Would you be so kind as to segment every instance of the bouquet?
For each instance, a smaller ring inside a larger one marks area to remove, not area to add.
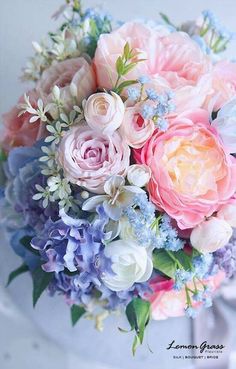
[[[50,32],[46,41],[33,44],[35,54],[24,69],[23,78],[34,82],[34,87],[22,96],[15,107],[3,116],[1,142],[1,223],[7,230],[11,246],[22,259],[22,265],[10,274],[8,284],[16,277],[27,272],[33,277],[33,306],[46,289],[51,296],[61,294],[71,310],[71,318],[74,326],[82,316],[93,319],[100,330],[104,318],[115,310],[123,311],[134,334],[133,353],[143,341],[145,329],[151,319],[157,320],[185,315],[194,318],[202,307],[210,307],[214,296],[220,285],[236,273],[236,237],[232,230],[236,225],[236,130],[236,63],[224,58],[224,51],[234,35],[220,24],[212,12],[206,11],[195,21],[176,26],[162,13],[162,21],[132,21],[127,23],[115,22],[106,14],[96,9],[84,10],[78,0],[68,0],[53,17],[64,15],[64,22],[56,32]]]

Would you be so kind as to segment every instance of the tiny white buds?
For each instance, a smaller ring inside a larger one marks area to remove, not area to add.
[[[43,50],[41,46],[40,46],[38,42],[33,41],[32,44],[32,45],[34,49],[37,53],[41,54]]]
[[[70,85],[70,90],[72,97],[77,97],[77,92],[78,94],[77,87],[75,84],[75,83],[72,82]]]
[[[80,193],[82,199],[87,200],[89,197],[89,193],[86,191],[82,191],[81,194]]]
[[[60,98],[60,91],[59,87],[55,85],[52,90],[52,93],[55,100],[58,101]]]

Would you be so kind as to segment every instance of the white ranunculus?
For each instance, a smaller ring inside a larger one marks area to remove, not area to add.
[[[127,173],[127,178],[130,184],[133,185],[140,187],[143,187],[147,185],[150,179],[151,175],[151,171],[149,167],[145,165],[134,164],[129,167]]]
[[[191,243],[193,247],[204,254],[215,251],[225,246],[229,241],[232,235],[232,229],[230,225],[224,220],[216,217],[213,217],[208,220],[204,221],[197,226],[192,231],[190,238]]]
[[[222,207],[218,212],[217,215],[218,218],[223,219],[232,227],[236,227],[236,203],[230,203],[232,204],[227,204],[223,206]]]
[[[124,117],[125,109],[124,104],[120,96],[113,92],[110,94],[104,92],[100,92],[94,94],[89,97],[85,104],[84,109],[84,114],[86,121],[90,127],[105,134],[111,134],[120,127]]]
[[[118,240],[110,243],[105,249],[105,255],[109,258],[111,258],[112,264],[112,269],[115,274],[113,275],[105,275],[103,278],[104,283],[110,290],[115,291],[122,291],[128,289],[134,285],[134,283],[141,283],[147,281],[151,276],[153,269],[153,265],[151,257],[151,254],[149,254],[148,250],[131,240]]]
[[[232,153],[236,153],[236,98],[235,98],[223,106],[218,113],[217,118],[212,122],[212,126],[217,130],[221,137],[227,149]]]

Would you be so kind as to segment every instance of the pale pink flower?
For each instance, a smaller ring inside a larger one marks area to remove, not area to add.
[[[87,123],[90,127],[94,129],[102,132],[106,134],[111,134],[120,127],[123,120],[124,116],[125,109],[124,104],[120,96],[113,92],[111,94],[101,92],[93,94],[89,97],[84,106],[84,115]]]
[[[150,76],[152,80],[156,80],[156,84],[161,85],[167,90],[173,90],[175,93],[175,102],[178,112],[202,106],[211,90],[211,70],[212,66],[209,57],[205,55],[197,44],[187,34],[180,32],[174,32],[164,36],[162,33],[155,29],[138,22],[130,22],[125,24],[110,34],[101,35],[95,55],[95,64],[99,87],[110,89],[114,85],[117,77],[115,64],[118,57],[122,54],[125,43],[128,42],[135,51],[140,53],[139,58],[145,60],[137,64],[135,68],[122,79],[136,79],[143,75]]]
[[[52,102],[52,91],[54,86],[58,86],[61,91],[61,96],[65,103],[65,107],[69,110],[72,108],[75,102],[72,97],[71,90],[71,84],[74,90],[75,86],[77,90],[76,96],[77,104],[80,105],[82,101],[86,98],[96,90],[96,78],[95,73],[92,66],[82,57],[78,57],[53,64],[47,69],[43,73],[36,87],[44,101],[48,102]]]
[[[151,302],[151,306],[152,318],[155,320],[162,320],[166,319],[170,317],[179,317],[185,315],[185,310],[187,306],[186,301],[186,294],[185,289],[178,291],[172,289],[173,281],[171,280],[167,281],[153,280],[149,282],[154,293],[145,297]],[[212,292],[216,291],[219,288],[225,277],[225,272],[220,272],[212,277],[206,280],[202,281],[203,282],[212,289]],[[197,308],[202,304],[198,302],[192,301],[193,307]],[[203,288],[201,282],[197,282],[197,286],[199,289]],[[188,287],[194,289],[193,283],[189,283]]]
[[[27,112],[19,116],[20,110],[16,105],[7,113],[3,114],[3,124],[4,124],[0,140],[3,148],[8,152],[12,147],[23,146],[32,146],[36,141],[40,139],[46,135],[45,123],[38,121],[34,123],[29,122],[32,115]],[[33,108],[37,108],[37,101],[39,97],[38,93],[34,90],[30,90],[25,95],[29,96],[30,102]],[[20,104],[24,103],[24,96],[21,96],[18,102]]]
[[[147,188],[152,201],[158,209],[163,210],[176,220],[180,229],[193,228],[216,211],[234,195],[236,179],[236,160],[225,148],[216,131],[209,123],[208,111],[198,109],[179,116],[172,120],[171,124],[167,132],[156,131],[146,144],[139,150],[134,150],[134,155],[136,162],[147,165],[151,169],[152,175]]]
[[[118,132],[114,132],[112,136],[107,136],[86,126],[76,126],[69,130],[63,138],[60,144],[58,152],[58,160],[64,171],[65,176],[70,182],[86,188],[89,191],[100,194],[104,193],[104,186],[105,182],[110,176],[117,175],[125,175],[129,165],[130,155],[130,149]]]
[[[129,146],[134,148],[138,148],[142,147],[145,143],[152,135],[155,129],[154,121],[150,119],[144,119],[139,112],[139,104],[133,107],[127,107],[125,111],[124,118],[122,124],[120,128],[120,132],[122,136]]]

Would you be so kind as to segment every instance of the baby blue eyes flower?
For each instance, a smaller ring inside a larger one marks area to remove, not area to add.
[[[150,82],[150,78],[147,76],[142,76],[138,78],[138,82],[141,84],[145,84]]]
[[[140,90],[137,88],[131,87],[127,89],[128,97],[129,99],[133,101],[137,101],[140,97]]]
[[[142,104],[141,110],[141,114],[144,120],[145,119],[152,119],[155,113],[155,112],[154,108],[150,105],[148,104],[144,104],[143,106]]]

